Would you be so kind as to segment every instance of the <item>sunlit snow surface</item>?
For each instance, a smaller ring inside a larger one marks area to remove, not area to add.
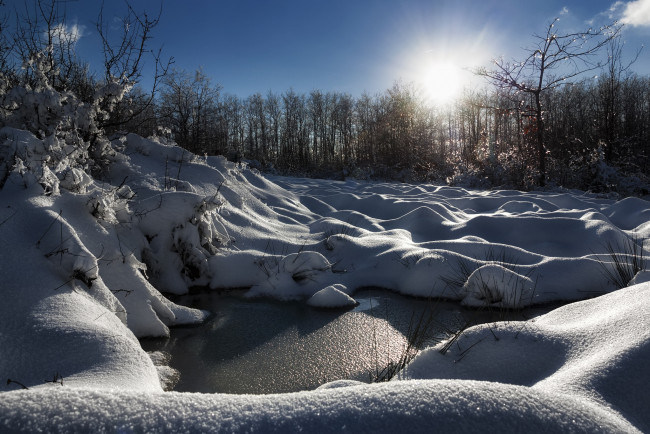
[[[267,178],[216,157],[198,158],[176,147],[130,135],[113,143],[116,152],[106,172],[110,182],[94,181],[64,166],[38,171],[44,151],[43,143],[26,132],[6,128],[0,131],[5,148],[20,155],[25,164],[10,173],[0,193],[0,262],[3,302],[0,306],[0,381],[12,380],[0,397],[0,430],[155,431],[345,431],[540,431],[650,431],[648,383],[650,286],[646,275],[636,276],[637,285],[620,291],[604,276],[601,261],[609,261],[608,248],[619,249],[650,236],[650,203],[636,197],[616,201],[578,192],[473,191],[445,186],[320,181],[288,178]],[[136,336],[165,336],[170,325],[201,321],[207,313],[175,305],[157,291],[184,293],[195,284],[214,288],[249,287],[248,295],[300,300],[319,306],[349,305],[360,286],[379,286],[410,295],[442,297],[472,306],[513,307],[558,300],[570,301],[598,297],[563,307],[529,322],[496,323],[468,329],[448,349],[442,344],[419,354],[399,380],[383,385],[335,384],[316,391],[285,395],[239,396],[163,393],[153,361],[140,349]],[[56,193],[44,197],[42,184]]]

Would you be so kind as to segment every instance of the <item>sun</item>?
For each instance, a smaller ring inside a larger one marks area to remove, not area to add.
[[[431,60],[421,67],[420,75],[417,81],[421,87],[424,94],[424,98],[429,102],[435,105],[445,105],[450,103],[460,96],[463,86],[463,79],[465,71],[456,63],[448,59],[443,59],[439,60]]]

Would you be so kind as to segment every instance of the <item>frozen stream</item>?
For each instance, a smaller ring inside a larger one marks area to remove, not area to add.
[[[418,317],[425,310],[433,310],[436,319],[434,329],[439,337],[444,335],[444,330],[456,329],[465,319],[477,323],[503,319],[504,312],[489,312],[464,309],[456,303],[423,300],[401,296],[388,291],[367,289],[355,293],[355,299],[361,304],[347,311],[314,309],[301,302],[281,302],[268,299],[247,299],[239,292],[218,293],[204,292],[175,298],[176,303],[211,311],[215,314],[209,321],[200,326],[172,328],[170,339],[142,339],[143,348],[148,351],[159,350],[167,352],[171,355],[170,365],[182,374],[174,390],[192,392],[252,394],[288,392],[313,389],[326,382],[338,379],[352,379],[368,381],[377,366],[384,367],[389,360],[397,360],[405,342],[405,337],[412,317]],[[523,313],[510,313],[509,319],[517,320],[543,313],[540,309],[530,309]]]

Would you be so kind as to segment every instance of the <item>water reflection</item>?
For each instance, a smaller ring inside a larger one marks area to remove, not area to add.
[[[411,320],[425,310],[434,310],[439,334],[456,327],[463,321],[487,322],[495,319],[493,314],[464,310],[457,303],[431,302],[404,297],[383,290],[365,290],[355,293],[358,307],[347,311],[314,309],[301,302],[279,302],[271,300],[249,300],[239,292],[222,293],[208,292],[180,297],[175,302],[208,310],[215,314],[208,322],[199,326],[173,328],[169,339],[150,339],[141,341],[146,351],[161,350],[171,354],[171,366],[180,371],[181,377],[174,390],[195,392],[251,394],[280,393],[313,389],[326,382],[338,379],[353,379],[368,381],[372,372],[388,363],[397,361],[406,342],[405,336]]]

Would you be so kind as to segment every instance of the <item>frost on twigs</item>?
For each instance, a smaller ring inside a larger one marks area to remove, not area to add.
[[[88,173],[92,171],[101,172],[116,154],[104,136],[100,125],[130,89],[132,85],[128,80],[112,77],[105,83],[96,84],[93,99],[85,102],[72,92],[54,89],[50,78],[59,73],[52,70],[46,54],[41,52],[34,55],[24,63],[23,69],[32,73],[33,79],[29,84],[21,83],[12,86],[1,80],[0,105],[0,114],[3,118],[1,138],[5,139],[16,134],[16,130],[30,131],[35,137],[12,140],[10,147],[4,146],[0,152],[0,166],[18,168],[18,157],[24,167],[38,179],[47,194],[57,194],[58,184],[48,173],[53,173],[69,187],[74,191],[85,186],[78,173],[69,174],[72,168]]]
[[[85,193],[93,183],[93,178],[82,170],[74,167],[68,167],[67,169],[62,171],[59,175],[59,183],[61,187],[69,191],[79,193]]]
[[[119,187],[108,190],[96,190],[90,197],[87,203],[87,207],[89,211],[95,218],[113,224],[130,222],[132,214],[127,204],[135,195],[128,185],[124,185]]]
[[[226,229],[222,223],[218,212],[223,203],[222,199],[217,195],[202,198],[193,193],[183,192],[169,192],[139,203],[138,207],[144,211],[135,210],[139,217],[139,227],[150,241],[143,253],[143,260],[147,264],[152,282],[162,291],[178,294],[187,293],[189,286],[208,285],[212,277],[212,273],[209,260],[220,248],[229,244],[230,238]]]

